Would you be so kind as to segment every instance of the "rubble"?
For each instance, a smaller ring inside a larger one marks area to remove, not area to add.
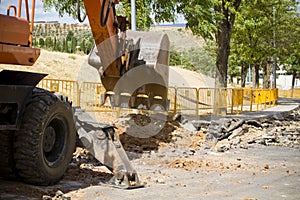
[[[215,150],[218,152],[224,152],[232,148],[240,147],[241,148],[248,148],[249,145],[256,144],[264,145],[268,146],[272,145],[275,146],[298,147],[300,146],[300,109],[298,108],[288,113],[288,112],[280,114],[277,113],[267,118],[251,119],[245,120],[241,119],[229,118],[224,118],[217,120],[212,121],[209,126],[208,131],[206,135],[206,143],[210,145],[211,149]]]
[[[58,190],[55,195],[54,197],[49,196],[47,195],[43,195],[42,200],[71,200],[71,197],[66,196],[62,191]]]

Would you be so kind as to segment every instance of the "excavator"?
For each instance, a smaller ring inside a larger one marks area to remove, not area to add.
[[[87,149],[95,158],[112,172],[113,177],[107,184],[122,188],[134,188],[141,187],[136,170],[132,166],[113,126],[100,123],[89,114],[79,107],[72,107],[72,103],[66,96],[40,88],[36,86],[47,74],[22,71],[2,70],[0,74],[0,177],[20,180],[30,184],[39,185],[52,185],[58,182],[63,176],[69,165],[76,147],[80,145]],[[114,106],[121,106],[125,98],[129,108],[136,108],[142,104],[150,110],[158,106],[163,109],[167,109],[167,105],[169,50],[170,43],[167,35],[159,33],[150,33],[134,31],[126,31],[127,24],[125,16],[116,16],[115,4],[119,4],[119,0],[84,0],[77,5],[79,21],[84,21],[79,14],[83,4],[94,37],[95,45],[89,56],[89,64],[97,69],[102,83],[106,90],[106,96]],[[40,49],[32,46],[32,33],[34,28],[35,0],[18,0],[18,5],[8,5],[6,14],[0,14],[0,64],[7,64],[33,66],[40,54]]]

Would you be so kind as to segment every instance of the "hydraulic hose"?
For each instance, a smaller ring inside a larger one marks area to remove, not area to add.
[[[105,16],[104,18],[104,11],[106,3],[106,0],[104,0],[101,8],[100,17],[100,24],[101,26],[105,26],[107,22],[111,6],[113,2],[112,0],[109,0],[109,4],[106,11]]]
[[[77,0],[77,17],[79,22],[81,23],[85,20],[87,15],[86,16],[86,12],[83,18],[81,18],[80,7],[80,0]]]

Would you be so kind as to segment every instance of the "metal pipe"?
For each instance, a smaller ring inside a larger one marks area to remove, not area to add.
[[[25,0],[25,4],[26,14],[26,18],[29,23],[30,20],[29,15],[29,11],[28,0]]]
[[[22,0],[19,0],[18,5],[18,15],[19,19],[21,16],[21,10],[22,4]]]
[[[29,40],[30,42],[30,46],[32,46],[32,36],[34,25],[35,8],[35,0],[32,0],[32,7],[31,14],[30,29],[30,36]]]
[[[131,0],[131,30],[136,31],[136,4],[135,0]]]

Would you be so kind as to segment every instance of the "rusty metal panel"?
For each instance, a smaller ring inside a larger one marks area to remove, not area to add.
[[[20,18],[13,17],[0,14],[0,43],[29,46],[29,44],[30,28],[29,23],[27,20]]]
[[[11,64],[24,65],[31,66],[35,63],[38,58],[40,54],[40,49],[36,48],[29,47],[25,47],[12,45],[0,44],[0,64]]]

